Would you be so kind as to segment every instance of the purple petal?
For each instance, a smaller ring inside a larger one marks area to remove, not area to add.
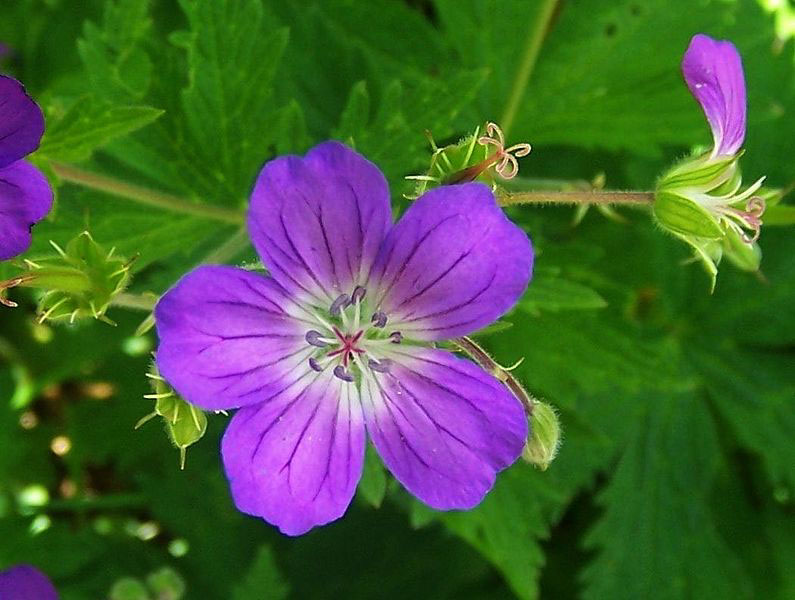
[[[714,141],[713,156],[734,155],[740,148],[744,140],[746,125],[746,91],[741,58],[735,46],[729,41],[717,41],[703,34],[697,34],[692,39],[682,61],[682,70],[687,84],[691,92],[701,105],[711,127]]]
[[[31,565],[18,565],[7,570],[0,572],[0,600],[58,600],[58,595],[56,589],[45,575]]]
[[[354,385],[335,378],[328,369],[325,373],[312,373],[271,401],[254,407],[246,407],[237,412],[230,423],[222,441],[222,455],[236,505],[242,512],[261,517],[276,526],[286,535],[300,535],[312,528],[335,520],[342,516],[350,503],[361,474],[365,443],[365,430],[358,393]]]
[[[388,235],[373,271],[378,284],[375,305],[388,316],[390,326],[416,339],[431,340],[446,339],[475,331],[493,322],[513,306],[524,291],[531,277],[533,253],[530,241],[523,231],[506,218],[490,189],[485,184],[469,183],[437,188],[426,193],[414,203]]]
[[[265,401],[286,387],[304,372],[309,371],[308,359],[313,349],[304,339],[305,329],[299,320],[301,315],[282,289],[273,279],[233,267],[223,266],[202,266],[189,273],[161,298],[154,311],[160,343],[156,358],[159,371],[187,401],[209,410],[229,409]]]
[[[304,157],[284,156],[267,163],[262,169],[251,197],[248,219],[249,231],[254,245],[275,279],[287,290],[327,307],[343,293],[350,294],[355,286],[364,282],[381,243],[391,224],[391,210],[387,182],[377,167],[349,148],[337,142],[325,142],[315,147]]]
[[[48,214],[52,206],[53,194],[46,177],[32,165],[25,161],[17,161],[0,170],[0,260],[9,259],[27,250],[31,242],[31,228]]]
[[[39,143],[44,131],[44,117],[38,105],[27,95],[23,86],[15,79],[5,76],[0,76],[0,169],[26,156],[38,148]]]
[[[527,436],[527,421],[522,406],[501,383],[471,362],[457,358],[447,351],[416,347],[412,350],[389,354],[394,361],[389,374],[377,373],[363,381],[362,402],[369,435],[388,468],[409,491],[431,507],[442,510],[471,508],[478,504],[493,485],[496,472],[512,464],[520,454]]]

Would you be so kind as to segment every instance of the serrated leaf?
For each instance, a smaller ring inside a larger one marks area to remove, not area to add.
[[[48,119],[48,127],[36,156],[40,159],[68,162],[78,162],[88,159],[94,151],[115,139],[137,130],[151,123],[163,114],[162,110],[146,106],[117,106],[99,100],[90,95],[77,100],[61,116]]]
[[[717,435],[711,416],[700,399],[688,394],[649,398],[648,412],[633,433],[609,485],[600,499],[606,511],[586,540],[587,547],[599,550],[597,556],[585,571],[586,588],[582,597],[589,599],[626,599],[648,598],[677,599],[712,597],[751,598],[750,584],[729,543],[720,537],[713,523],[708,501],[719,465],[720,456]]]
[[[226,182],[231,194],[238,195],[247,190],[264,158],[264,149],[258,138],[269,139],[270,113],[277,108],[273,104],[271,83],[288,38],[288,32],[285,28],[276,29],[266,20],[262,4],[257,0],[181,0],[180,4],[189,20],[190,30],[174,40],[186,49],[190,79],[189,87],[182,93],[182,102],[188,130],[195,143],[195,150],[215,178]]]

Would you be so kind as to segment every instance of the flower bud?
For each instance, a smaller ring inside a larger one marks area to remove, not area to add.
[[[414,199],[433,187],[475,181],[482,181],[494,187],[497,179],[511,179],[517,175],[519,167],[517,159],[528,155],[531,150],[531,145],[524,143],[505,148],[504,134],[497,125],[489,122],[482,127],[478,127],[473,134],[463,138],[457,143],[439,148],[428,132],[428,136],[433,150],[429,171],[426,174],[406,177],[417,182],[415,192],[407,197]]]
[[[522,458],[542,470],[546,470],[557,454],[561,441],[561,431],[559,419],[554,409],[550,405],[536,400],[533,406],[532,414],[528,417],[530,432],[528,439],[522,452]]]
[[[0,283],[0,293],[11,287],[30,287],[43,290],[38,305],[39,322],[67,320],[71,323],[84,318],[94,318],[113,324],[105,315],[112,299],[129,284],[131,262],[114,254],[114,250],[107,251],[93,240],[87,230],[70,241],[63,249],[52,243],[59,256],[36,263],[26,260],[29,270],[5,282]],[[1,297],[0,302],[10,306],[16,305]]]
[[[154,412],[142,418],[136,425],[136,429],[154,417],[159,416],[163,418],[166,426],[166,430],[170,440],[180,451],[180,467],[184,470],[187,448],[202,438],[206,432],[207,420],[205,413],[181,398],[160,375],[154,363],[148,375],[154,392],[143,397],[155,400]]]

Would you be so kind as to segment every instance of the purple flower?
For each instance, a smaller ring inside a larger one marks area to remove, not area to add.
[[[58,596],[57,591],[47,577],[33,566],[27,565],[19,565],[0,572],[0,600],[57,600]]]
[[[690,91],[701,105],[712,131],[714,143],[712,157],[731,156],[737,153],[744,140],[746,124],[746,93],[742,61],[736,48],[730,41],[717,41],[703,34],[697,34],[692,39],[682,61],[682,71]]]
[[[186,400],[208,410],[237,409],[222,440],[222,456],[236,506],[243,512],[261,517],[293,536],[343,516],[351,500],[361,473],[367,433],[392,474],[415,496],[437,510],[468,509],[478,504],[494,483],[496,472],[510,465],[521,453],[528,430],[523,408],[501,383],[471,362],[436,347],[433,343],[479,330],[510,309],[523,292],[531,276],[533,253],[528,237],[505,217],[488,186],[474,183],[437,188],[421,196],[393,226],[388,185],[377,167],[341,143],[327,142],[314,147],[305,157],[283,156],[263,167],[251,197],[248,220],[251,239],[271,276],[225,266],[203,266],[191,272],[162,297],[154,311],[161,343],[156,358],[161,373]]]
[[[44,130],[44,119],[40,109],[26,93],[22,85],[13,78],[0,75],[0,260],[9,259],[25,251],[31,243],[31,228],[48,214],[52,206],[53,196],[46,177],[30,163],[21,159],[37,149]]]

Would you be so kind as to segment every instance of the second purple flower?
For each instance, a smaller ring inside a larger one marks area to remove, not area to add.
[[[237,409],[222,441],[223,460],[237,508],[276,525],[286,534],[297,535],[344,515],[361,474],[367,434],[394,476],[419,499],[438,510],[467,509],[477,505],[494,483],[496,472],[516,461],[528,435],[523,407],[500,382],[473,363],[434,346],[435,342],[471,333],[495,321],[515,304],[531,277],[534,251],[527,236],[504,216],[488,186],[475,183],[437,188],[420,197],[393,226],[388,185],[377,167],[341,143],[327,142],[314,147],[305,157],[284,156],[264,166],[252,195],[247,221],[252,241],[271,275],[264,276],[229,266],[204,266],[188,274],[158,302],[155,313],[160,343],[156,359],[161,373],[185,399],[207,410]]]

